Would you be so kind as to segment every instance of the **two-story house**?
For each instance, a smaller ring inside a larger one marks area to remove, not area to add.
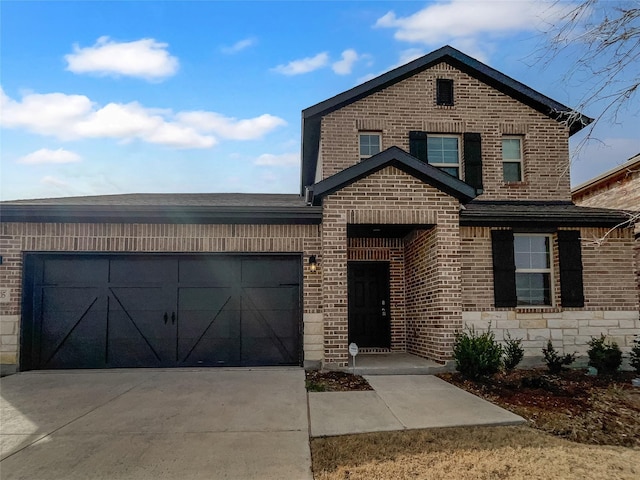
[[[0,278],[5,288],[2,310],[1,362],[23,369],[217,365],[317,365],[346,367],[349,342],[355,342],[362,352],[406,352],[443,363],[450,359],[454,335],[466,324],[485,329],[490,321],[500,340],[508,329],[513,338],[523,338],[527,356],[537,356],[549,337],[558,348],[583,351],[592,335],[611,334],[626,349],[640,328],[639,303],[632,266],[633,238],[631,228],[616,227],[603,244],[592,241],[626,219],[623,213],[571,204],[568,139],[591,120],[449,46],[436,51],[302,111],[302,195],[187,194],[181,195],[122,195],[5,202],[0,204],[2,221]]]

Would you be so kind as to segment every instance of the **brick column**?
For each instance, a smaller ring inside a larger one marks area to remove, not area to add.
[[[323,215],[322,242],[322,288],[324,323],[324,359],[325,363],[338,367],[348,366],[348,325],[347,296],[347,230],[346,215],[344,211],[325,208]]]

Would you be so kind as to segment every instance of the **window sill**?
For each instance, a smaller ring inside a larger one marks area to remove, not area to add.
[[[517,313],[537,313],[541,312],[546,313],[559,313],[563,310],[559,307],[555,306],[532,306],[528,307],[520,306],[516,306],[513,310]]]

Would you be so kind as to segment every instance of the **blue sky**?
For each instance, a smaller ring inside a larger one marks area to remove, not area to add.
[[[537,59],[545,38],[541,32],[559,15],[555,6],[539,1],[333,1],[234,1],[46,2],[0,1],[0,85],[1,199],[9,199],[144,192],[251,192],[298,193],[299,187],[300,111],[416,57],[449,44],[566,105],[578,106],[584,94],[584,84],[563,80],[575,52],[569,49],[548,66]],[[640,151],[638,103],[622,111],[617,123],[601,122],[594,135],[601,141],[589,143],[572,166],[572,183],[577,184],[620,164]],[[595,117],[600,107],[596,104],[582,113]],[[582,137],[578,134],[571,144],[576,145]]]

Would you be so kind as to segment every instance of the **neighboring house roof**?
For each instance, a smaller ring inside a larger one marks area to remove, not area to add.
[[[577,132],[593,121],[593,120],[513,79],[467,55],[449,46],[445,46],[437,50],[333,97],[308,108],[302,111],[302,189],[313,183],[315,174],[319,147],[321,118],[325,115],[384,89],[444,61],[477,79],[554,119],[560,121],[567,121],[575,117],[569,126],[571,135]]]
[[[213,194],[130,194],[8,201],[0,202],[0,222],[84,222],[171,223],[290,224],[320,224],[322,216],[321,208],[307,206],[303,198],[295,194],[258,194],[217,193]]]
[[[631,214],[618,210],[577,206],[571,202],[529,201],[482,201],[476,200],[465,205],[465,209],[460,212],[460,224],[464,226],[503,226],[532,228],[539,227],[577,226],[582,227],[612,227],[625,224],[630,220]]]
[[[462,181],[437,168],[427,164],[417,159],[398,147],[393,146],[363,161],[345,169],[309,187],[309,191],[312,195],[311,201],[312,205],[319,205],[321,198],[337,191],[367,176],[388,166],[394,166],[407,173],[464,202],[468,202],[477,196],[474,188]]]
[[[578,198],[588,194],[603,187],[608,184],[619,181],[632,174],[640,169],[640,153],[638,153],[623,164],[619,166],[607,171],[602,174],[591,179],[577,186],[572,189],[572,197],[574,201]]]

